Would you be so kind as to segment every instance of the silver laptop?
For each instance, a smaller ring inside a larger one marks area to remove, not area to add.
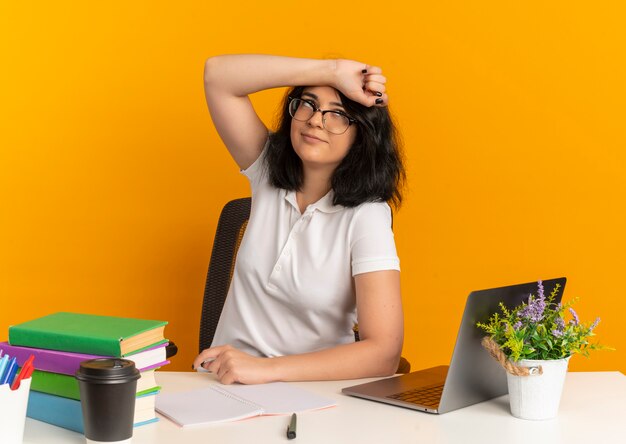
[[[506,394],[507,384],[505,371],[500,366],[480,344],[484,333],[476,327],[476,322],[486,322],[492,313],[499,311],[499,302],[502,301],[508,308],[512,308],[527,300],[530,294],[537,295],[537,282],[529,283],[473,292],[468,296],[451,361],[449,366],[440,366],[341,389],[345,394],[426,412],[439,414],[451,411]],[[566,277],[543,281],[544,291],[547,298],[558,283],[560,288],[554,302],[560,302],[566,282]]]

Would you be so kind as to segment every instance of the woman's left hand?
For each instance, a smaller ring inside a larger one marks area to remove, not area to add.
[[[194,361],[194,368],[202,367],[216,375],[221,383],[226,384],[231,384],[236,382],[244,384],[257,384],[270,382],[276,380],[272,367],[271,359],[252,356],[229,345],[212,347],[201,352]]]
[[[335,63],[333,87],[340,91],[350,99],[368,107],[375,106],[386,106],[389,99],[386,93],[386,77],[382,75],[382,70],[380,67],[368,65],[356,61],[341,59],[337,59]]]

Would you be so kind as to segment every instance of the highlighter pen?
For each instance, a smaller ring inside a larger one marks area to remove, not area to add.
[[[18,374],[15,378],[11,386],[11,390],[15,390],[19,389],[20,385],[22,379],[26,379],[32,375],[34,368],[32,363],[34,359],[34,355],[30,355],[30,356],[25,362],[20,370]]]
[[[6,383],[10,385],[8,386],[11,386],[13,382],[17,372],[18,368],[17,362],[16,362],[12,369],[9,372],[8,378]]]
[[[16,357],[12,357],[8,365],[6,366],[5,371],[0,380],[0,385],[12,382],[12,379],[16,371],[17,367],[17,362]]]
[[[295,439],[296,437],[296,430],[297,418],[296,413],[292,413],[291,420],[289,425],[287,429],[287,433],[286,434],[288,439]]]
[[[0,359],[0,379],[4,377],[9,361],[9,357],[7,354],[3,354],[5,355],[1,358]]]

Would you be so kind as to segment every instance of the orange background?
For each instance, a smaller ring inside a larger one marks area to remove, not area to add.
[[[202,69],[207,56],[224,53],[265,53],[307,57],[345,57],[384,67],[392,106],[404,138],[409,177],[406,202],[393,224],[401,262],[406,324],[405,355],[416,368],[448,362],[466,296],[472,290],[567,275],[565,298],[581,297],[576,306],[583,321],[602,316],[597,339],[618,349],[614,352],[596,352],[589,360],[578,356],[569,363],[572,370],[626,370],[623,318],[626,307],[624,284],[626,210],[624,205],[626,165],[625,7],[622,1],[604,2],[419,2],[410,8],[370,1],[303,4],[282,0],[269,4],[254,2],[109,2],[102,4],[67,2],[0,2],[0,278],[0,339],[6,339],[8,325],[62,310],[168,320],[167,335],[181,347],[169,370],[188,370],[195,355],[203,288],[218,213],[225,201],[249,194],[248,185],[223,147],[213,127],[203,98]],[[264,121],[272,126],[282,89],[254,95],[253,101]]]

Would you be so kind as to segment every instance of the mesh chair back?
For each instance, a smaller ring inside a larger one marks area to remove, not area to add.
[[[235,263],[236,255],[250,215],[251,197],[233,200],[227,203],[222,210],[216,231],[206,282],[201,317],[199,341],[199,351],[209,348],[213,340],[215,332],[229,288]]]

